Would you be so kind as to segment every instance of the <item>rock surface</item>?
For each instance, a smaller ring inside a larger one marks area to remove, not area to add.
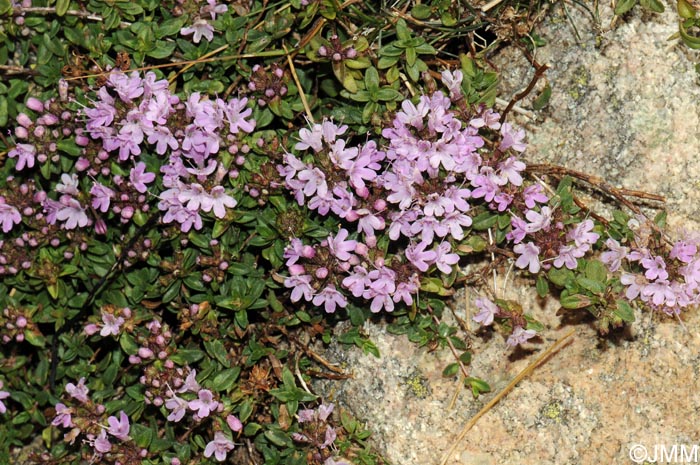
[[[332,346],[324,356],[352,368],[355,378],[343,382],[317,383],[314,388],[367,422],[375,432],[374,445],[395,465],[438,465],[466,423],[540,353],[573,328],[575,336],[475,423],[446,464],[564,464],[633,463],[630,458],[643,459],[645,446],[649,459],[676,445],[678,454],[700,444],[700,318],[695,310],[683,315],[684,324],[658,315],[640,314],[627,332],[600,339],[586,317],[559,319],[554,303],[538,301],[529,283],[514,284],[510,280],[504,297],[517,300],[549,327],[539,341],[514,352],[507,347],[502,335],[479,331],[463,336],[471,341],[474,357],[470,373],[489,382],[493,392],[474,400],[456,379],[443,379],[441,370],[454,359],[448,349],[428,350],[386,333],[382,325],[367,325],[366,330],[381,352],[380,360],[344,346]],[[597,35],[589,14],[567,3],[581,40],[561,11],[540,28],[539,34],[550,44],[537,50],[537,61],[551,65],[546,77],[552,88],[551,104],[532,121],[515,118],[529,130],[528,159],[533,162],[550,162],[603,177],[612,184],[666,195],[671,225],[699,230],[700,211],[699,110],[700,89],[691,51],[668,39],[677,29],[675,12],[643,17],[638,8],[615,27]],[[506,98],[524,89],[533,71],[518,51],[510,49],[493,59],[503,70],[502,94]],[[473,313],[463,295],[453,303],[456,315],[468,321]],[[601,5],[602,26],[608,25],[613,14]],[[520,104],[528,110],[531,97]]]

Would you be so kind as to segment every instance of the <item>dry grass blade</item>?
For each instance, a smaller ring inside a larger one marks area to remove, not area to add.
[[[448,451],[440,461],[440,465],[446,465],[446,464],[466,435],[481,417],[493,407],[504,397],[521,381],[526,377],[547,358],[561,347],[565,341],[569,339],[574,334],[575,330],[573,329],[558,340],[550,347],[541,354],[536,360],[532,362],[515,377],[508,386],[499,393],[474,416],[465,426],[457,437]]]

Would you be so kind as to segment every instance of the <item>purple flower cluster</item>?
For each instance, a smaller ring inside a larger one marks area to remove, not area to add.
[[[483,202],[491,209],[502,211],[510,206],[523,181],[520,173],[525,167],[510,150],[522,152],[524,132],[498,122],[499,114],[483,109],[465,125],[451,109],[451,100],[439,91],[429,96],[421,96],[416,104],[406,99],[396,114],[391,127],[384,129],[382,134],[389,144],[382,150],[374,140],[352,146],[345,137],[347,127],[327,120],[301,131],[295,148],[301,155],[286,153],[278,171],[299,205],[303,205],[323,216],[333,215],[349,225],[317,246],[305,245],[295,238],[285,252],[290,275],[284,285],[292,290],[291,301],[307,300],[329,312],[347,305],[347,299],[341,289],[355,297],[371,301],[370,307],[373,312],[394,310],[394,303],[402,302],[409,306],[419,289],[421,276],[433,267],[443,273],[449,274],[460,259],[453,251],[452,242],[464,239],[472,220],[468,213],[471,208],[470,202]],[[485,142],[479,132],[480,128],[500,131],[502,143],[491,152],[484,150]],[[380,234],[399,246],[388,254],[376,249]],[[458,87],[461,75],[445,73],[453,85]],[[451,93],[457,98],[462,98],[455,88]],[[352,223],[356,223],[356,233],[349,230]]]
[[[534,274],[539,272],[541,268],[548,269],[552,266],[559,268],[565,267],[571,270],[577,269],[578,263],[577,259],[584,257],[592,248],[601,236],[593,230],[595,225],[593,221],[588,219],[565,226],[561,218],[561,212],[553,209],[548,206],[536,205],[547,203],[549,199],[543,192],[539,185],[533,184],[523,190],[520,206],[524,211],[523,218],[514,214],[511,220],[512,229],[506,236],[514,245],[513,250],[517,255],[515,266],[522,269],[527,269]]]
[[[16,342],[23,342],[29,333],[39,333],[38,327],[32,319],[33,311],[25,308],[5,307],[0,315],[0,339],[4,345],[14,340]]]
[[[670,250],[658,248],[654,250],[646,246],[624,246],[610,237],[605,244],[607,248],[601,255],[601,261],[606,264],[611,272],[621,271],[620,281],[625,287],[625,298],[631,302],[637,299],[649,307],[663,312],[669,315],[679,315],[684,308],[700,304],[700,240],[696,237],[688,235],[674,242]],[[638,237],[637,244],[646,243]]]
[[[155,153],[168,156],[168,163],[161,167],[163,191],[160,195],[159,209],[164,211],[163,222],[178,222],[183,232],[203,227],[200,212],[211,213],[218,218],[224,218],[227,209],[236,206],[236,201],[220,183],[229,170],[216,156],[225,145],[232,154],[237,151],[236,134],[252,132],[256,123],[249,118],[253,110],[246,108],[247,99],[213,100],[203,99],[199,93],[194,93],[184,102],[169,92],[167,80],[157,80],[154,73],[148,72],[142,79],[136,71],[130,74],[114,71],[98,93],[98,100],[90,107],[83,110],[86,120],[86,132],[94,139],[101,140],[103,149],[92,162],[84,158],[78,161],[92,177],[98,173],[89,166],[108,160],[110,152],[117,152],[119,160],[133,162],[128,179],[118,176],[112,178],[113,189],[95,180],[90,191],[92,197],[91,206],[95,212],[107,213],[110,209],[124,221],[129,221],[135,213],[135,208],[128,203],[135,201],[143,209],[149,187],[156,179],[155,173],[149,172],[145,163],[137,160],[144,144],[149,144]],[[87,221],[87,216],[79,216],[82,222]],[[101,174],[110,174],[102,169]]]
[[[315,409],[303,409],[298,412],[298,421],[301,427],[301,431],[292,433],[292,439],[300,443],[306,444],[316,449],[312,454],[317,464],[323,461],[324,465],[350,465],[341,459],[336,460],[331,451],[333,444],[337,437],[336,429],[330,423],[331,419],[331,415],[334,409],[334,403],[326,404],[323,403]]]
[[[84,435],[86,443],[93,448],[93,461],[103,460],[118,463],[140,463],[148,454],[148,450],[140,448],[131,442],[130,432],[131,426],[128,416],[124,411],[120,411],[117,416],[105,414],[105,405],[93,402],[89,397],[89,390],[85,383],[85,378],[81,378],[77,384],[67,383],[65,387],[65,392],[69,397],[67,401],[68,405],[60,402],[56,404],[54,417],[51,424],[71,430],[64,435],[64,440],[72,444],[79,435]],[[120,441],[120,446],[115,448],[114,439]]]
[[[496,318],[503,320],[510,320],[512,328],[512,330],[506,342],[509,346],[514,347],[523,343],[537,335],[534,329],[525,329],[527,325],[525,320],[520,313],[506,311],[486,297],[479,297],[475,299],[474,303],[478,310],[477,314],[473,316],[473,320],[479,323],[483,326],[489,326],[493,324]]]

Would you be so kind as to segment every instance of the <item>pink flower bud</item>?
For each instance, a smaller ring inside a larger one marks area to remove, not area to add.
[[[352,210],[351,210],[345,215],[344,219],[350,222],[354,222],[358,220],[359,216],[356,211]]]
[[[95,324],[89,324],[85,326],[84,331],[86,335],[90,336],[98,332],[99,331],[99,327]]]
[[[16,126],[14,132],[15,132],[15,136],[20,139],[25,139],[27,138],[29,133],[28,132],[27,128],[26,128],[22,126]]]
[[[55,115],[50,113],[46,113],[40,117],[42,120],[42,124],[44,124],[48,126],[51,126],[56,124],[59,122],[59,118]]]
[[[328,269],[324,267],[319,267],[315,272],[315,276],[319,279],[325,279],[328,275]]]
[[[101,235],[105,235],[107,232],[107,227],[106,223],[102,218],[98,218],[95,223],[95,230],[96,234]]]
[[[231,430],[235,432],[239,432],[243,430],[243,426],[241,422],[236,416],[232,415],[228,415],[226,419],[226,421]]]
[[[18,328],[25,328],[27,325],[27,321],[26,317],[22,316],[19,316],[16,321],[16,324]]]
[[[374,203],[373,206],[375,210],[380,212],[386,209],[387,204],[385,200],[381,199],[377,199]]]
[[[75,138],[75,140],[76,144],[83,147],[88,145],[89,141],[89,139],[87,136],[83,135],[77,135]]]
[[[309,259],[311,259],[315,257],[316,253],[316,251],[313,247],[308,245],[304,245],[302,248],[302,257]]]
[[[27,100],[26,105],[27,107],[36,112],[40,113],[44,111],[44,107],[43,102],[34,97],[29,97]]]
[[[89,160],[83,157],[81,157],[76,161],[75,168],[78,172],[81,172],[89,168],[90,164]]]
[[[26,128],[28,128],[32,126],[33,125],[33,121],[31,119],[27,114],[23,113],[19,113],[17,117],[17,123]]]
[[[23,342],[25,338],[24,334],[22,333],[18,333],[15,337],[16,342]]]
[[[377,244],[377,240],[376,236],[370,236],[365,239],[365,241],[366,245],[370,248],[375,248]]]
[[[366,256],[368,252],[368,247],[364,243],[358,242],[357,243],[355,249],[355,253],[361,256]]]
[[[299,275],[305,274],[305,269],[303,265],[298,264],[294,264],[290,266],[289,267],[289,271],[292,276]]]
[[[152,350],[146,347],[140,347],[138,351],[138,355],[143,359],[148,359],[152,358],[154,354]]]

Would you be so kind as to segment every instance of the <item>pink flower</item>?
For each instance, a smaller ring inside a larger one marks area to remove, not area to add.
[[[93,197],[91,205],[96,210],[106,213],[109,209],[110,204],[111,200],[115,196],[115,192],[111,189],[97,182],[94,182],[92,187],[90,193]]]
[[[1,380],[0,382],[0,414],[2,414],[6,413],[7,409],[5,405],[2,401],[4,399],[8,398],[10,395],[10,393],[6,391],[2,390],[3,386],[3,382]]]
[[[29,144],[17,144],[13,149],[9,151],[8,156],[9,158],[13,158],[17,157],[17,162],[15,168],[18,171],[22,171],[25,167],[30,168],[34,167],[35,163],[36,149],[33,145]]]
[[[60,221],[65,221],[65,229],[74,229],[77,227],[85,227],[89,222],[85,209],[77,200],[63,196],[61,200],[62,207],[56,212],[55,218]]]
[[[483,326],[488,326],[492,324],[494,320],[494,317],[499,313],[499,308],[492,301],[485,297],[479,297],[475,299],[475,306],[480,310],[477,314],[473,316],[473,320],[479,323]]]
[[[206,418],[213,411],[218,407],[219,403],[215,400],[211,391],[206,389],[201,389],[198,393],[198,399],[193,400],[188,403],[188,407],[193,411],[197,411],[197,415],[201,418]]]
[[[170,398],[165,401],[165,407],[172,412],[167,416],[167,421],[177,422],[181,421],[184,416],[185,416],[188,405],[187,401],[173,394]]]
[[[131,183],[136,190],[140,193],[145,193],[148,189],[146,184],[150,183],[154,181],[156,177],[154,173],[149,172],[145,172],[146,166],[144,162],[138,162],[135,167],[131,169],[130,174],[130,179]]]
[[[315,295],[313,299],[313,304],[317,306],[325,305],[324,306],[326,313],[334,313],[337,306],[344,308],[348,304],[346,299],[332,284],[327,286],[320,292]]]
[[[194,43],[199,43],[202,37],[204,37],[210,43],[213,39],[214,28],[210,23],[205,20],[201,19],[197,19],[192,25],[191,27],[183,27],[180,31],[180,35],[187,35],[194,34],[192,39]]]
[[[115,416],[111,416],[107,419],[109,426],[108,433],[122,441],[126,441],[130,439],[128,435],[130,430],[130,426],[128,417],[124,411],[120,411],[118,420]]]
[[[0,224],[2,225],[2,229],[3,233],[7,233],[11,231],[14,225],[21,223],[22,219],[21,215],[19,211],[16,207],[9,205],[0,200]]]
[[[515,265],[520,269],[528,268],[531,273],[536,274],[540,269],[540,264],[538,254],[540,253],[540,249],[531,242],[518,244],[513,249],[516,254],[520,255],[516,261]]]
[[[224,207],[233,208],[237,205],[237,201],[232,197],[226,193],[224,187],[220,186],[214,186],[210,193],[210,199],[208,203],[202,207],[202,210],[206,212],[212,211],[217,218],[224,218],[226,214],[226,209]]]
[[[453,73],[449,70],[444,70],[441,74],[442,82],[447,88],[449,90],[451,99],[454,100],[462,95],[462,90],[461,86],[463,79],[463,74],[461,70],[455,70]]]
[[[234,449],[235,445],[232,440],[228,439],[221,431],[217,431],[215,434],[214,440],[208,443],[204,451],[204,456],[208,458],[214,455],[217,461],[224,461],[228,452]]]
[[[338,260],[345,261],[350,260],[357,245],[357,241],[353,240],[346,240],[349,234],[349,233],[346,229],[342,228],[335,237],[331,236],[328,236],[328,247],[331,252]]]
[[[641,260],[641,264],[646,270],[645,277],[650,280],[666,280],[669,276],[666,270],[666,264],[662,257],[658,256],[650,257]]]
[[[72,383],[67,383],[65,387],[65,391],[73,398],[83,403],[87,403],[89,400],[87,396],[89,389],[85,385],[85,379],[83,376],[78,382],[77,386]]]
[[[609,250],[602,253],[600,259],[602,263],[606,264],[611,272],[615,272],[620,268],[622,261],[627,255],[629,251],[628,247],[621,246],[619,242],[614,239],[610,238],[605,243]]]
[[[55,407],[56,412],[56,416],[53,420],[51,424],[54,426],[62,426],[65,428],[73,427],[72,416],[73,410],[67,407],[61,403],[57,403]]]
[[[303,296],[306,302],[312,300],[314,293],[314,289],[310,286],[311,276],[307,275],[296,275],[285,279],[284,286],[288,288],[293,288],[290,298],[291,302],[298,302]]]
[[[435,263],[436,267],[441,271],[446,274],[452,273],[452,265],[459,263],[459,256],[455,253],[451,253],[452,249],[449,242],[442,242],[438,247],[434,249],[436,254]]]
[[[255,120],[251,119],[252,109],[246,107],[248,101],[246,97],[241,99],[233,98],[225,105],[222,100],[217,100],[217,102],[222,109],[225,116],[225,120],[229,123],[229,131],[233,134],[243,131],[250,134],[255,128]]]
[[[93,446],[96,452],[103,454],[108,452],[111,450],[112,446],[107,438],[106,434],[106,430],[102,429],[99,436],[93,441]]]
[[[124,318],[120,316],[116,318],[113,314],[106,312],[102,312],[102,316],[103,326],[99,334],[103,337],[110,335],[117,336],[119,335],[120,327],[124,322]]]
[[[527,146],[523,141],[525,137],[525,131],[521,129],[517,130],[512,127],[509,123],[503,123],[501,127],[502,140],[499,146],[500,151],[505,151],[510,148],[519,152],[523,152]]]
[[[536,331],[532,330],[526,330],[519,326],[516,326],[512,333],[509,337],[506,342],[508,345],[514,347],[520,344],[525,343],[529,339],[536,336]]]
[[[419,270],[422,272],[426,272],[431,264],[435,262],[438,254],[434,251],[427,251],[425,250],[429,243],[425,241],[423,241],[417,244],[413,243],[406,248],[405,253],[406,258]]]

